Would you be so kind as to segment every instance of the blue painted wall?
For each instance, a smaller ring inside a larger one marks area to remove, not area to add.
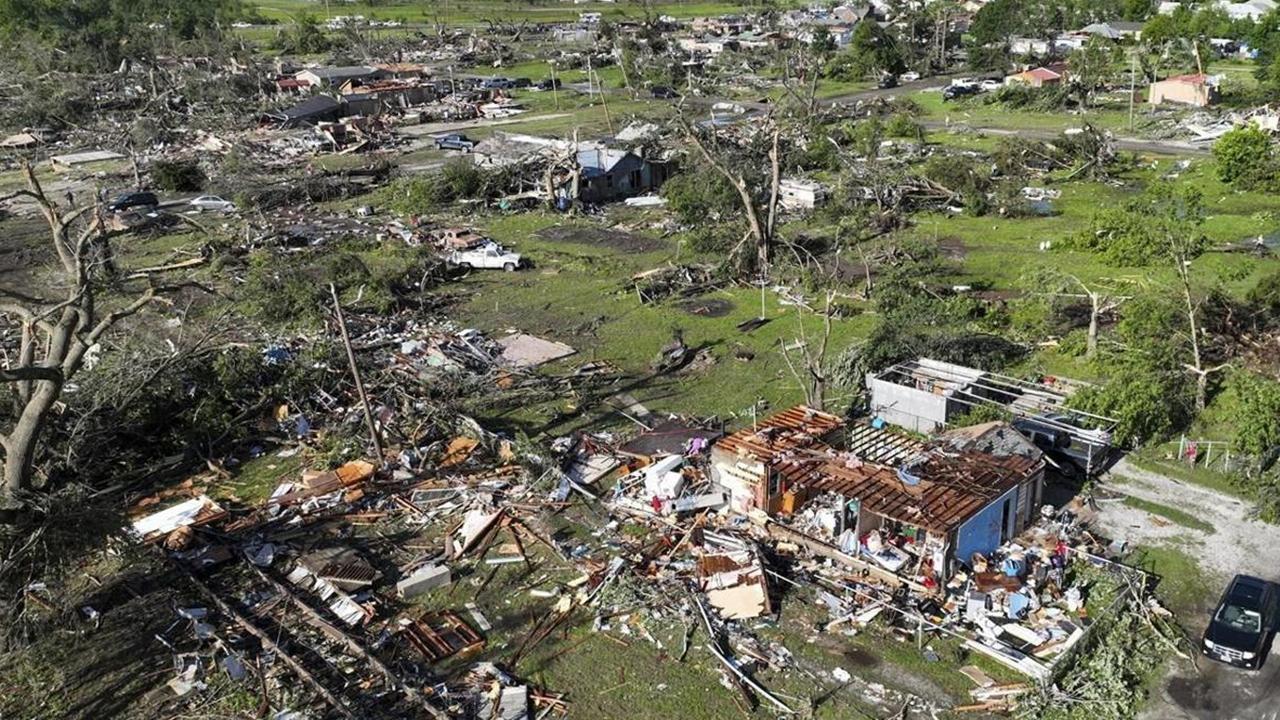
[[[1014,488],[984,508],[962,525],[957,532],[955,556],[957,560],[967,565],[974,552],[989,553],[999,547],[1001,540],[1001,532],[1004,519],[1003,508],[1006,498],[1010,503],[1012,512],[1016,513],[1017,505],[1017,488]]]

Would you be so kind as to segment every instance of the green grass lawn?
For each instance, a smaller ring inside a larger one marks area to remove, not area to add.
[[[1175,543],[1139,548],[1129,559],[1129,563],[1160,576],[1155,592],[1162,602],[1179,617],[1184,617],[1205,611],[1219,593],[1222,578],[1215,577],[1201,568],[1194,555],[1195,551],[1193,546]]]
[[[1214,526],[1183,510],[1132,496],[1127,496],[1123,499],[1125,505],[1138,509],[1163,518],[1181,526],[1202,531],[1208,533],[1214,532]]]
[[[539,213],[490,218],[480,223],[493,237],[516,248],[536,263],[533,269],[516,274],[476,273],[461,285],[470,298],[457,311],[471,325],[496,333],[513,328],[570,343],[580,352],[569,364],[606,359],[640,380],[626,389],[652,410],[723,416],[745,416],[759,399],[777,406],[803,401],[803,391],[788,369],[779,345],[796,341],[802,329],[815,340],[821,328],[820,318],[784,304],[771,290],[764,295],[764,314],[771,322],[752,333],[740,333],[734,326],[761,314],[761,294],[757,288],[736,287],[708,292],[705,297],[730,304],[723,317],[707,317],[690,313],[673,302],[654,305],[643,304],[623,286],[631,274],[667,264],[703,260],[673,239],[656,240],[652,251],[622,254],[603,246],[540,239],[535,232],[551,225],[591,227],[590,221],[569,221],[557,215]],[[650,363],[678,327],[690,347],[707,349],[717,360],[709,367],[662,377],[650,376]],[[835,319],[831,343],[833,353],[861,337],[871,326],[870,316]],[[552,408],[519,408],[512,410],[509,418],[528,422],[546,415]],[[751,361],[736,360],[734,352],[746,350],[755,356]]]
[[[1128,459],[1133,465],[1141,469],[1175,478],[1181,481],[1200,486],[1229,495],[1248,499],[1247,495],[1233,482],[1231,477],[1222,473],[1198,467],[1193,468],[1167,457],[1170,452],[1176,451],[1176,443],[1144,448],[1129,454]]]

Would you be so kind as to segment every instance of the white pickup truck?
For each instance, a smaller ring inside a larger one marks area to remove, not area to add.
[[[516,271],[521,265],[522,259],[519,254],[507,250],[495,243],[491,243],[471,249],[450,251],[446,256],[446,262],[450,265],[464,270],[477,269],[501,269],[508,272]]]

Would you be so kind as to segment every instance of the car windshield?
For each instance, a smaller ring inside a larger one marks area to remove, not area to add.
[[[1257,633],[1261,631],[1261,616],[1258,611],[1231,604],[1222,607],[1215,619],[1236,630],[1251,633]]]

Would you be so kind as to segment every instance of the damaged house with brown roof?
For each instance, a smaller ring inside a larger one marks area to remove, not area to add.
[[[789,511],[794,500],[791,490],[815,469],[814,459],[824,457],[832,451],[829,444],[840,435],[845,422],[840,417],[803,406],[797,406],[776,414],[729,435],[715,443],[711,451],[711,479],[729,492],[731,509],[744,514],[756,509],[772,513]]]
[[[1042,451],[1007,423],[993,422],[952,431],[923,444],[889,430],[879,430],[883,440],[869,450],[833,453],[799,483],[797,509],[803,505],[844,552],[875,563],[887,570],[938,582],[952,574],[952,559],[970,566],[975,555],[987,555],[1018,535],[1034,520],[1042,499],[1045,463]],[[902,449],[918,442],[915,451],[889,456],[883,448]]]
[[[798,405],[724,437],[711,448],[711,478],[729,492],[731,509],[745,514],[760,509],[771,515],[791,516],[795,523],[805,524],[846,553],[895,573],[939,580],[950,575],[954,559],[968,565],[975,554],[989,554],[1032,523],[1041,504],[1046,462],[1038,447],[1006,422],[994,422],[954,430],[928,441],[880,426],[846,423],[836,416]]]

